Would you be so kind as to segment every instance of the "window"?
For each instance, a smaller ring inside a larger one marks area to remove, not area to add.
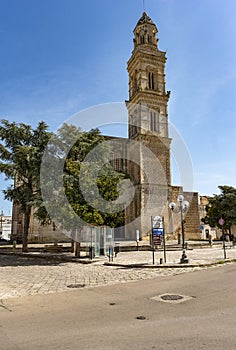
[[[130,128],[130,130],[131,136],[135,136],[137,134],[138,130],[138,129],[136,125],[132,125],[131,123]]]
[[[138,92],[137,91],[138,84],[137,83],[137,74],[135,71],[135,75],[133,81],[133,85],[134,93]]]
[[[154,86],[155,88],[154,83],[154,73],[153,72],[149,72],[148,77],[148,83],[149,89],[150,89],[154,90]]]
[[[116,171],[122,171],[123,167],[123,162],[120,151],[115,150],[114,152],[111,152],[111,163],[113,167]]]
[[[153,43],[153,37],[149,35],[148,36],[148,43],[151,44]]]
[[[159,132],[159,123],[158,116],[156,112],[151,112],[150,115],[150,127],[151,131]]]
[[[145,39],[144,35],[141,35],[140,39],[140,43],[143,44],[145,43]]]

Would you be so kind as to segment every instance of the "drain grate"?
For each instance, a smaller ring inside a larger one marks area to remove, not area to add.
[[[66,287],[68,288],[84,288],[85,286],[85,284],[71,284]]]
[[[180,303],[191,299],[194,297],[182,295],[178,294],[166,293],[158,296],[156,296],[151,298],[152,300],[164,302],[169,303]]]

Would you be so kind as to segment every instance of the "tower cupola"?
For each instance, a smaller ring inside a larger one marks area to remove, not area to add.
[[[157,36],[158,31],[156,26],[153,22],[151,18],[148,16],[146,12],[144,12],[142,16],[139,20],[134,30],[134,47],[136,48],[137,46],[144,45],[153,45],[157,46],[158,40],[156,34]]]

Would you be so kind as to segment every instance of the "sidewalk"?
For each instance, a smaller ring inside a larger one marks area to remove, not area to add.
[[[99,257],[92,260],[85,257],[76,259],[72,253],[66,252],[56,254],[37,252],[23,253],[19,252],[13,253],[0,250],[0,299],[4,299],[29,295],[52,293],[68,291],[72,288],[86,288],[151,279],[155,279],[195,271],[226,262],[236,261],[236,249],[227,249],[226,254],[228,259],[224,260],[224,252],[221,246],[210,248],[195,249],[186,251],[189,261],[188,265],[179,263],[182,254],[181,250],[166,252],[167,262],[159,265],[161,257],[163,260],[163,252],[159,251],[155,252],[155,263],[153,266],[152,255],[152,251],[136,251],[120,252],[110,263],[108,257]]]
[[[224,252],[222,244],[218,243],[212,247],[206,244],[203,244],[202,248],[193,248],[189,242],[188,246],[192,249],[187,249],[186,253],[190,263],[184,264],[180,264],[180,259],[182,255],[181,247],[177,246],[169,245],[166,254],[166,263],[164,257],[164,252],[161,250],[156,250],[154,254],[154,265],[153,262],[153,252],[150,250],[139,250],[127,251],[127,244],[123,243],[121,246],[121,251],[109,261],[108,257],[101,256],[97,257],[92,260],[85,256],[85,252],[81,252],[81,258],[76,258],[73,253],[66,251],[59,253],[45,253],[39,250],[37,251],[27,253],[23,253],[19,250],[14,252],[11,250],[5,251],[1,246],[0,251],[0,255],[14,255],[32,258],[37,258],[50,260],[50,259],[59,261],[89,264],[94,263],[102,265],[103,264],[111,266],[117,266],[134,268],[136,267],[151,268],[174,268],[204,266],[212,265],[231,261],[236,261],[236,248],[226,248],[226,259],[224,259]],[[135,248],[132,243],[129,247]]]
[[[226,248],[226,259],[224,259],[224,249],[220,246],[210,248],[186,250],[186,254],[190,262],[186,264],[180,264],[180,259],[182,255],[182,250],[174,251],[166,251],[166,263],[164,260],[164,251],[155,251],[154,256],[154,265],[153,262],[153,251],[144,251],[128,252],[120,253],[112,260],[114,261],[106,264],[107,265],[125,266],[136,267],[153,267],[166,268],[205,266],[217,264],[225,262],[236,261],[236,248]],[[162,263],[159,261],[162,260]]]

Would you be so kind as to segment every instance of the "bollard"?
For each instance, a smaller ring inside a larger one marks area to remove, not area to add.
[[[115,243],[114,252],[115,254],[115,258],[119,252],[120,254],[121,248],[119,243]]]
[[[14,239],[13,244],[13,251],[17,250],[16,249],[16,245],[17,243]]]
[[[160,264],[163,264],[163,258],[160,258]]]
[[[112,261],[113,263],[113,246],[109,246],[109,253],[108,258],[109,256],[109,262],[111,262]]]
[[[94,248],[95,247],[89,246],[89,259],[92,260],[93,260],[93,259],[95,256],[94,252]]]

